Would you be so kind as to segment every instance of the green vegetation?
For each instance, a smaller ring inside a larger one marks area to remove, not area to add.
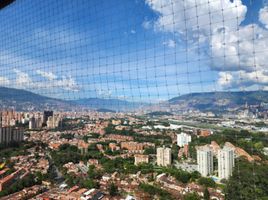
[[[139,134],[134,132],[133,129],[127,130],[116,130],[112,124],[109,124],[109,125],[105,130],[107,134],[115,134],[127,136],[132,136],[136,142],[150,142],[155,144],[159,146],[159,145],[166,144],[170,145],[172,142],[172,140],[170,136],[166,135],[164,131],[160,134],[151,136],[152,135],[145,135]]]
[[[267,164],[262,164],[250,163],[242,159],[238,159],[235,165],[234,171],[232,176],[227,183],[225,190],[226,200],[247,200],[258,199],[263,200],[268,197],[268,168]]]
[[[6,189],[0,192],[0,197],[2,197],[19,191],[23,189],[23,188],[30,187],[36,184],[40,184],[40,182],[38,182],[35,180],[35,176],[32,174],[30,174],[28,175],[22,179],[18,180]]]
[[[90,133],[89,135],[83,136],[83,140],[86,142],[88,142],[88,139],[93,138],[99,138],[100,136],[100,134],[94,133]]]
[[[210,141],[215,141],[221,146],[223,146],[225,142],[229,142],[237,146],[242,148],[249,153],[258,155],[262,158],[265,158],[262,151],[264,146],[268,146],[268,140],[264,140],[267,136],[263,133],[254,133],[244,130],[239,131],[227,129],[226,130],[219,132],[214,133],[214,134],[207,137],[200,137],[198,138],[194,136],[192,139],[192,141],[189,145],[189,149],[191,157],[196,158],[196,153],[195,146],[206,145],[204,144],[209,144],[212,142]]]
[[[159,196],[161,200],[171,200],[173,199],[171,195],[169,193],[162,189],[158,186],[147,184],[141,184],[139,185],[139,189],[140,189],[145,192],[149,194],[151,196],[152,200],[155,195]]]
[[[179,148],[177,145],[178,144],[173,144],[171,149],[172,155],[173,160],[178,160],[178,156]]]
[[[145,155],[156,154],[156,149],[153,147],[148,147],[144,149],[144,153],[143,154]]]
[[[68,134],[61,134],[60,138],[66,139],[70,140],[74,138],[74,134],[66,133]]]
[[[216,186],[216,185],[215,181],[211,178],[202,177],[198,179],[198,184],[202,185],[206,187],[208,187],[215,188]]]
[[[193,181],[199,178],[200,176],[201,175],[197,172],[190,173],[183,170],[179,169],[172,167],[174,168],[168,167],[170,168],[161,168],[161,173],[166,173],[176,178],[176,180],[183,183],[187,183],[191,181]]]
[[[197,193],[188,193],[184,196],[184,200],[201,200],[201,199]]]
[[[30,154],[27,151],[27,149],[32,148],[35,144],[33,142],[29,142],[19,143],[14,142],[12,143],[11,143],[7,146],[4,145],[0,146],[0,162],[3,158],[7,159],[13,156],[24,155]]]
[[[118,187],[113,183],[112,182],[109,186],[108,190],[110,195],[112,196],[116,196],[118,193]]]
[[[80,187],[84,187],[88,189],[94,188],[98,188],[99,186],[98,181],[96,180],[100,179],[103,174],[103,172],[99,170],[96,169],[95,166],[89,166],[89,169],[87,175],[82,176],[84,177],[79,177],[72,173],[67,174],[67,171],[64,167],[62,170],[63,176],[64,174],[65,182],[70,186],[79,185]]]
[[[204,200],[210,200],[210,194],[207,188],[205,188],[204,193]]]
[[[100,179],[102,177],[103,173],[102,171],[98,170],[97,171],[94,165],[91,165],[87,168],[89,168],[88,173],[88,177],[92,179]]]
[[[82,157],[77,147],[72,145],[66,144],[64,144],[60,146],[58,151],[52,151],[51,155],[54,162],[56,166],[58,166],[60,169],[66,163],[70,162],[77,163],[81,160],[82,160]]]

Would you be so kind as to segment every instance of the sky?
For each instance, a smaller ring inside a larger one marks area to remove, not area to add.
[[[17,1],[0,11],[0,86],[23,89],[47,96],[64,99],[101,98],[112,98],[136,101],[157,102],[184,94],[195,92],[259,90],[268,90],[268,2],[264,0],[112,0],[80,0],[76,1],[68,0],[52,0],[40,1],[25,0]]]

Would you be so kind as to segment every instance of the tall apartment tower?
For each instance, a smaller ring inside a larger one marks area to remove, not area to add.
[[[23,141],[24,133],[24,131],[22,129],[9,127],[1,127],[0,130],[0,144],[6,144],[6,145],[12,142],[19,142]]]
[[[157,148],[157,165],[162,166],[166,166],[171,165],[172,161],[171,153],[171,149],[170,148],[160,147],[161,148]]]
[[[223,149],[219,150],[218,155],[218,175],[220,179],[227,179],[232,175],[234,164],[235,163],[234,160],[235,156],[234,155],[234,150],[232,148],[228,147],[225,146]]]
[[[213,172],[213,156],[212,151],[209,147],[205,146],[201,147],[200,146],[197,150],[197,156],[198,170],[202,176],[207,176],[212,174]]]
[[[180,147],[184,147],[184,145],[189,144],[187,143],[191,142],[191,135],[189,135],[185,133],[182,132],[181,134],[177,134],[177,145]]]
[[[44,111],[43,116],[43,124],[46,125],[47,123],[48,118],[53,116],[53,111]]]

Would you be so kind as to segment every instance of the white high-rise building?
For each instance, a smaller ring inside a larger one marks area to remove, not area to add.
[[[205,146],[204,146],[197,148],[197,156],[198,170],[202,176],[207,176],[212,174],[213,172],[213,155],[212,151],[209,147]]]
[[[166,166],[171,165],[172,161],[171,153],[171,149],[170,148],[160,147],[161,148],[157,148],[157,165],[162,166]]]
[[[189,144],[187,143],[191,142],[191,135],[189,135],[185,133],[182,132],[181,134],[177,134],[177,145],[180,147],[184,147],[184,145]]]
[[[232,148],[225,146],[223,149],[219,150],[218,155],[218,175],[220,179],[227,179],[232,175],[234,164],[234,157],[235,159],[234,150]]]

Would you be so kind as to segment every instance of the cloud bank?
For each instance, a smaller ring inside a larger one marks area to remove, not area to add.
[[[212,70],[218,72],[218,78],[217,82],[220,87],[224,89],[246,89],[258,86],[264,89],[268,89],[268,68],[267,64],[268,52],[268,7],[266,6],[259,11],[259,22],[252,23],[247,25],[240,25],[245,20],[247,12],[247,6],[242,4],[242,0],[216,0],[212,1],[202,0],[197,1],[189,0],[180,1],[178,0],[146,0],[146,2],[158,16],[152,27],[155,31],[175,34],[178,40],[182,43],[187,44],[188,49],[199,47],[199,51],[207,52],[204,56],[209,60],[208,64]]]

